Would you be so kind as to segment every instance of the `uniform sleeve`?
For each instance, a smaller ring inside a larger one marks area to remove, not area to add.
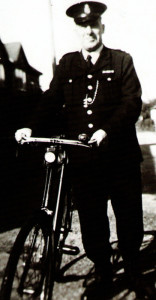
[[[114,134],[120,133],[124,128],[124,130],[128,127],[134,125],[140,115],[142,103],[141,96],[141,88],[140,83],[135,70],[132,58],[129,54],[125,54],[122,63],[121,87],[121,99],[120,104],[112,114],[112,115],[103,129],[109,134],[110,133]]]

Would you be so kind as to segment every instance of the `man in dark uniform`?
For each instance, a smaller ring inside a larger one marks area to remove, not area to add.
[[[142,242],[143,232],[140,162],[142,158],[136,135],[135,125],[141,110],[141,87],[130,55],[122,51],[109,49],[102,44],[102,35],[104,31],[104,27],[101,21],[101,16],[107,8],[104,3],[92,1],[81,1],[69,7],[66,12],[68,16],[74,18],[76,28],[82,44],[82,51],[70,53],[63,56],[57,68],[49,89],[43,94],[43,104],[40,108],[39,121],[43,128],[46,124],[52,134],[51,122],[54,110],[61,111],[65,122],[62,129],[66,128],[66,137],[76,140],[81,133],[89,135],[89,143],[94,145],[91,150],[78,149],[69,153],[70,159],[73,189],[79,214],[83,244],[87,255],[95,264],[96,273],[101,276],[102,285],[112,284],[112,268],[110,260],[111,253],[109,223],[107,215],[107,202],[110,198],[115,215],[119,246],[124,262],[125,271],[129,278],[136,278],[138,271],[139,249]],[[16,140],[20,140],[23,133],[30,135],[32,130],[26,129],[16,131]]]

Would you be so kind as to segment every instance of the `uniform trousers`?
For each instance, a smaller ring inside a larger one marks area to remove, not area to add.
[[[73,188],[75,197],[76,205],[79,215],[83,244],[87,257],[93,261],[96,265],[105,266],[110,260],[111,253],[110,238],[110,230],[109,221],[107,213],[107,208],[108,200],[110,198],[116,219],[116,227],[118,239],[118,245],[123,259],[128,262],[133,260],[138,256],[143,237],[143,224],[141,180],[140,163],[136,162],[127,163],[121,162],[116,163],[97,161],[84,162],[72,167],[72,174]]]

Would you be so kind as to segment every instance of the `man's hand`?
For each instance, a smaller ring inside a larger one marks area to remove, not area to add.
[[[18,143],[21,143],[19,142],[23,139],[22,138],[30,137],[32,133],[32,130],[29,128],[21,128],[23,129],[18,129],[15,133],[15,138]]]
[[[99,147],[102,142],[106,139],[107,135],[107,134],[104,130],[100,129],[96,131],[92,136],[88,143],[88,144],[92,144],[95,143],[97,147],[98,146]]]

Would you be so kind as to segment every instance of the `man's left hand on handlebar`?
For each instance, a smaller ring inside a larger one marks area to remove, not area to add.
[[[91,138],[88,142],[88,144],[94,144],[98,147],[100,146],[103,141],[104,143],[105,138],[106,140],[107,134],[104,130],[100,129],[95,132],[94,133]]]

